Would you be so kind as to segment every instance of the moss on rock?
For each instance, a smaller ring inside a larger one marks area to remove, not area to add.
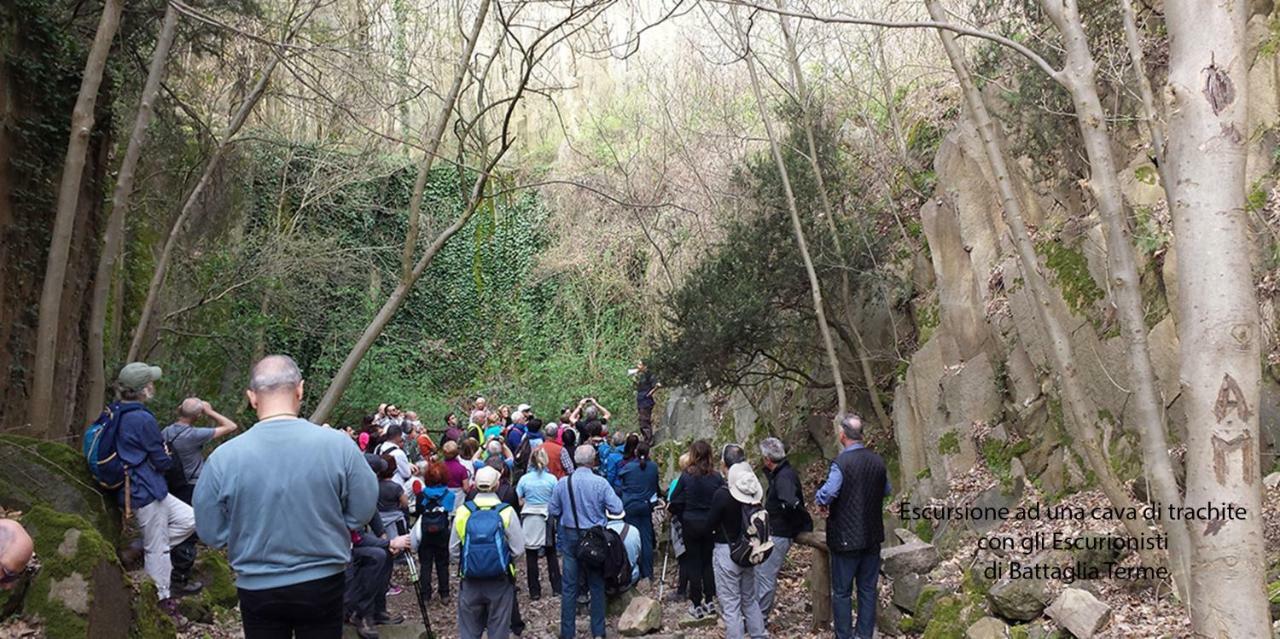
[[[130,627],[129,639],[173,639],[176,635],[176,627],[172,619],[158,607],[158,595],[154,584],[145,579],[140,585],[138,593],[134,600],[133,611],[133,622]]]
[[[201,554],[196,563],[196,572],[200,577],[204,585],[202,596],[210,605],[223,608],[232,608],[238,604],[238,595],[234,581],[234,575],[229,564],[221,552],[210,550]]]
[[[81,454],[68,445],[13,435],[0,435],[0,505],[13,510],[29,511],[41,503],[54,511],[79,514],[102,536],[114,545],[118,540],[120,525],[119,511],[115,504],[98,490]]]
[[[1068,246],[1061,241],[1051,240],[1038,243],[1039,253],[1045,256],[1045,264],[1054,275],[1056,283],[1069,307],[1075,314],[1091,318],[1093,305],[1104,298],[1104,293],[1090,274],[1087,259],[1083,252],[1077,248]]]
[[[954,595],[945,595],[936,600],[931,618],[922,635],[922,639],[949,639],[965,636],[966,630],[985,615],[978,601],[974,598]]]
[[[111,623],[103,614],[113,612],[94,605],[99,597],[110,597],[117,594],[124,581],[113,546],[87,521],[78,515],[59,512],[39,503],[23,516],[22,523],[32,536],[42,566],[31,582],[23,600],[23,613],[41,620],[49,639],[81,639],[89,633],[91,610],[104,626]],[[124,626],[118,634],[112,634],[108,628],[95,628],[101,632],[97,636],[124,636]]]

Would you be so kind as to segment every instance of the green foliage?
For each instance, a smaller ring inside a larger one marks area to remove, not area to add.
[[[1045,263],[1052,273],[1067,305],[1075,313],[1086,317],[1091,316],[1094,304],[1103,299],[1104,293],[1094,280],[1089,271],[1087,259],[1082,251],[1057,240],[1047,240],[1039,243],[1036,248],[1045,258]]]
[[[917,344],[925,344],[930,339],[940,323],[940,311],[937,300],[933,299],[925,303],[918,303],[912,305],[915,325],[917,330]]]
[[[957,434],[953,429],[943,434],[938,441],[937,448],[939,453],[945,455],[951,455],[959,452],[959,439]]]

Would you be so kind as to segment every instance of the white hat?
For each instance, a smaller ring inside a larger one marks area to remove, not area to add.
[[[727,483],[732,497],[739,502],[750,504],[758,504],[762,501],[763,489],[761,484],[750,466],[747,462],[740,462],[729,467]]]
[[[491,492],[496,489],[500,481],[501,476],[498,470],[487,466],[476,471],[475,476],[476,485],[478,490],[484,492]]]
[[[532,407],[528,404],[520,404],[515,411],[518,413],[523,413],[529,411]]]
[[[614,513],[612,512],[606,512],[607,518],[610,520],[623,520],[625,517],[625,512]]]

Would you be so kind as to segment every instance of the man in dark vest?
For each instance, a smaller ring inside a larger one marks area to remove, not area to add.
[[[891,492],[885,464],[880,456],[864,446],[862,422],[855,414],[839,415],[841,452],[831,466],[827,480],[816,493],[815,501],[828,517],[827,540],[831,558],[832,605],[836,639],[871,639],[874,631],[877,600],[877,582],[880,563],[880,546],[884,539],[882,514],[885,497]],[[853,625],[851,599],[855,582],[857,590],[857,626]]]

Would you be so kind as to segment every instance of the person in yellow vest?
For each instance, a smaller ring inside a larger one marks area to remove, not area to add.
[[[518,515],[512,507],[499,499],[495,492],[500,482],[500,472],[487,466],[476,471],[475,481],[478,492],[475,498],[457,510],[450,537],[450,554],[458,563],[461,580],[458,610],[458,632],[461,639],[479,639],[485,632],[490,639],[506,639],[510,633],[516,594],[515,581],[515,558],[524,553],[524,536]]]

